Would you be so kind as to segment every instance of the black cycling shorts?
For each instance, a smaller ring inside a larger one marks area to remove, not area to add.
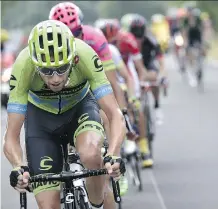
[[[150,71],[154,71],[158,73],[159,71],[158,64],[153,60],[151,61],[146,65],[145,65],[147,70]]]
[[[71,109],[61,114],[54,114],[43,110],[37,107],[30,103],[28,103],[27,112],[25,123],[25,132],[26,150],[28,165],[30,169],[30,175],[36,175],[44,173],[58,173],[62,171],[63,163],[62,144],[70,143],[70,144],[74,145],[77,136],[81,133],[88,130],[97,132],[103,136],[104,132],[100,115],[98,103],[90,92],[86,97]],[[34,194],[47,190],[59,190],[60,184],[59,182],[50,182],[46,183],[33,183],[32,185]]]
[[[195,45],[197,42],[197,44],[201,44],[202,42],[202,33],[200,29],[196,28],[190,28],[188,32],[188,46],[191,47]]]

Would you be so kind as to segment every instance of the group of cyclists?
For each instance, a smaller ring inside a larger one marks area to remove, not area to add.
[[[209,48],[209,42],[213,37],[212,23],[208,13],[207,12],[203,12],[198,8],[188,3],[185,8],[179,8],[181,9],[173,8],[168,12],[167,18],[169,23],[171,35],[177,43],[175,43],[173,52],[177,59],[179,66],[180,70],[184,75],[184,71],[188,73],[189,80],[189,84],[194,87],[197,85],[197,80],[202,79],[202,71],[203,61],[206,55]],[[188,67],[189,71],[186,71]]]
[[[61,2],[51,8],[49,19],[39,23],[32,29],[28,41],[28,46],[21,51],[14,64],[10,82],[10,94],[7,109],[8,114],[7,127],[4,140],[4,153],[13,167],[10,176],[10,185],[20,192],[25,192],[27,187],[31,187],[28,181],[29,177],[41,174],[61,172],[63,165],[61,147],[63,142],[61,137],[65,135],[64,140],[76,149],[84,166],[89,169],[99,169],[105,166],[109,175],[120,182],[121,193],[125,194],[128,188],[128,181],[123,175],[125,171],[125,165],[121,156],[121,148],[124,140],[133,140],[137,143],[141,156],[142,168],[152,167],[154,162],[151,154],[147,130],[147,118],[143,111],[142,86],[145,82],[155,83],[151,89],[153,95],[155,115],[157,124],[163,124],[163,114],[161,110],[160,93],[160,86],[167,81],[167,72],[164,61],[164,53],[159,42],[149,29],[148,21],[141,15],[133,13],[124,15],[121,19],[97,19],[93,26],[83,24],[85,16],[76,4],[68,2]],[[92,209],[103,208],[116,208],[108,180],[103,176],[87,178],[86,185]],[[33,190],[39,209],[55,209],[60,207],[60,183],[34,186]],[[25,146],[27,162],[25,165],[20,142],[20,133],[23,123],[25,130]],[[105,137],[109,144],[106,156],[102,159],[101,150]],[[129,110],[130,105],[138,114],[138,124],[135,128],[135,115]],[[187,18],[185,30],[190,32],[192,23]],[[125,120],[124,113],[130,118],[130,128]],[[174,32],[174,25],[170,29]],[[190,43],[190,36],[186,35]],[[200,40],[199,36],[192,35]],[[50,160],[46,161],[47,156]]]

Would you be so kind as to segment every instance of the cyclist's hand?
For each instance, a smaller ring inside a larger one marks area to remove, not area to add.
[[[22,192],[26,192],[26,189],[24,188],[27,188],[29,183],[28,182],[30,176],[29,173],[29,168],[26,166],[19,166],[21,167],[17,167],[12,170],[10,176],[10,185],[16,189],[17,191]]]
[[[137,110],[139,110],[141,106],[141,103],[139,99],[135,97],[131,97],[129,98],[129,102],[132,106],[133,104],[133,107]]]
[[[135,141],[137,140],[139,136],[135,131],[133,132],[128,131],[126,135],[128,139],[128,140]]]
[[[162,86],[167,87],[168,85],[168,81],[169,83],[167,76],[163,73],[162,72],[159,76],[158,80],[159,82],[158,83]]]
[[[144,81],[156,82],[155,81],[157,80],[157,76],[155,74],[151,73],[147,73]],[[143,81],[142,80],[142,82],[143,82]]]
[[[103,162],[104,162],[105,167],[107,170],[109,175],[116,181],[118,181],[119,180],[121,175],[125,173],[126,170],[124,161],[123,161],[121,157],[114,156],[110,155],[106,155],[104,158]]]

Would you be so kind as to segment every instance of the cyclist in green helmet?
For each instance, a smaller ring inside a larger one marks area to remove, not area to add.
[[[74,145],[84,166],[89,169],[99,169],[104,165],[107,169],[110,176],[119,179],[120,175],[125,172],[125,167],[123,162],[119,155],[122,142],[125,136],[125,124],[124,119],[115,99],[113,93],[111,86],[105,75],[102,63],[94,50],[81,40],[74,38],[69,28],[64,24],[59,21],[49,20],[38,23],[32,30],[29,37],[28,47],[21,51],[14,64],[10,82],[10,94],[7,109],[8,113],[7,128],[4,140],[4,153],[11,164],[13,168],[10,175],[10,185],[20,192],[24,192],[28,184],[28,180],[29,176],[49,173],[57,173],[61,172],[63,164],[62,157],[61,144],[64,143]],[[39,209],[60,209],[60,184],[57,182],[50,182],[32,186]],[[87,188],[92,208],[103,208],[105,176],[91,177],[87,179]],[[100,107],[105,113],[109,120],[111,129],[111,136],[107,155],[102,162],[101,152],[101,148],[104,137],[104,132],[99,112]],[[20,143],[20,131],[25,120],[25,136],[27,159],[28,164],[25,164],[22,155],[22,149]]]

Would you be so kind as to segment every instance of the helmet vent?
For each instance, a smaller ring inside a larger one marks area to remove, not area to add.
[[[63,59],[63,52],[59,52],[59,61],[62,61]]]
[[[58,47],[61,47],[62,45],[62,39],[61,34],[58,34]]]
[[[41,60],[44,62],[46,62],[46,57],[44,53],[42,53],[41,56]]]
[[[33,49],[32,52],[33,50],[33,55],[34,59],[38,60],[37,59],[36,52],[35,43],[32,44]]]
[[[70,23],[72,23],[77,19],[73,18],[74,19],[70,20]]]
[[[55,46],[51,45],[47,48],[49,48],[49,54],[51,59],[54,59],[54,47]]]
[[[41,34],[39,37],[39,45],[42,50],[44,47],[43,38]]]
[[[48,41],[53,41],[53,34],[51,33],[47,33],[47,37]]]

